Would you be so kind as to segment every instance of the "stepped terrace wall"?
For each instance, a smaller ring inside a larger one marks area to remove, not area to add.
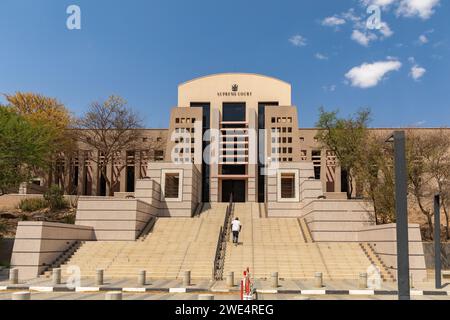
[[[25,280],[35,278],[42,272],[76,241],[85,241],[94,240],[94,231],[92,227],[48,222],[19,222],[17,229],[11,260],[11,268],[19,268],[19,280]]]

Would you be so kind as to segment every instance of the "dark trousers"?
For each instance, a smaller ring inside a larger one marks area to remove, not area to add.
[[[232,231],[233,235],[233,243],[238,243],[239,233],[239,231]]]

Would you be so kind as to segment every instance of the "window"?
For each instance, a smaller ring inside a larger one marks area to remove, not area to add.
[[[155,150],[154,153],[154,160],[156,161],[160,161],[164,160],[164,151],[162,150]]]
[[[175,121],[176,124],[180,123],[180,119],[178,118],[176,118]]]
[[[245,103],[224,103],[223,105],[222,116],[222,120],[226,122],[230,122],[245,121],[246,119],[246,107]]]
[[[179,173],[166,173],[165,176],[165,180],[164,195],[166,199],[178,199],[180,194],[180,177]]]
[[[295,174],[293,173],[282,173],[281,176],[281,198],[284,199],[291,199],[295,198]]]

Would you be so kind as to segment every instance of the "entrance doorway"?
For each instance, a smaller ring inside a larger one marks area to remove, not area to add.
[[[229,202],[231,194],[233,194],[233,202],[245,202],[246,193],[245,186],[245,180],[223,180],[222,183],[222,202]]]

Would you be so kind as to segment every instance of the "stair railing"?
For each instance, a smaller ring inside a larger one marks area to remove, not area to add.
[[[215,280],[223,280],[223,273],[224,263],[226,251],[226,245],[229,237],[230,231],[231,218],[233,213],[233,196],[231,193],[229,202],[227,207],[223,225],[220,228],[217,244],[215,257],[213,267],[212,278]]]

